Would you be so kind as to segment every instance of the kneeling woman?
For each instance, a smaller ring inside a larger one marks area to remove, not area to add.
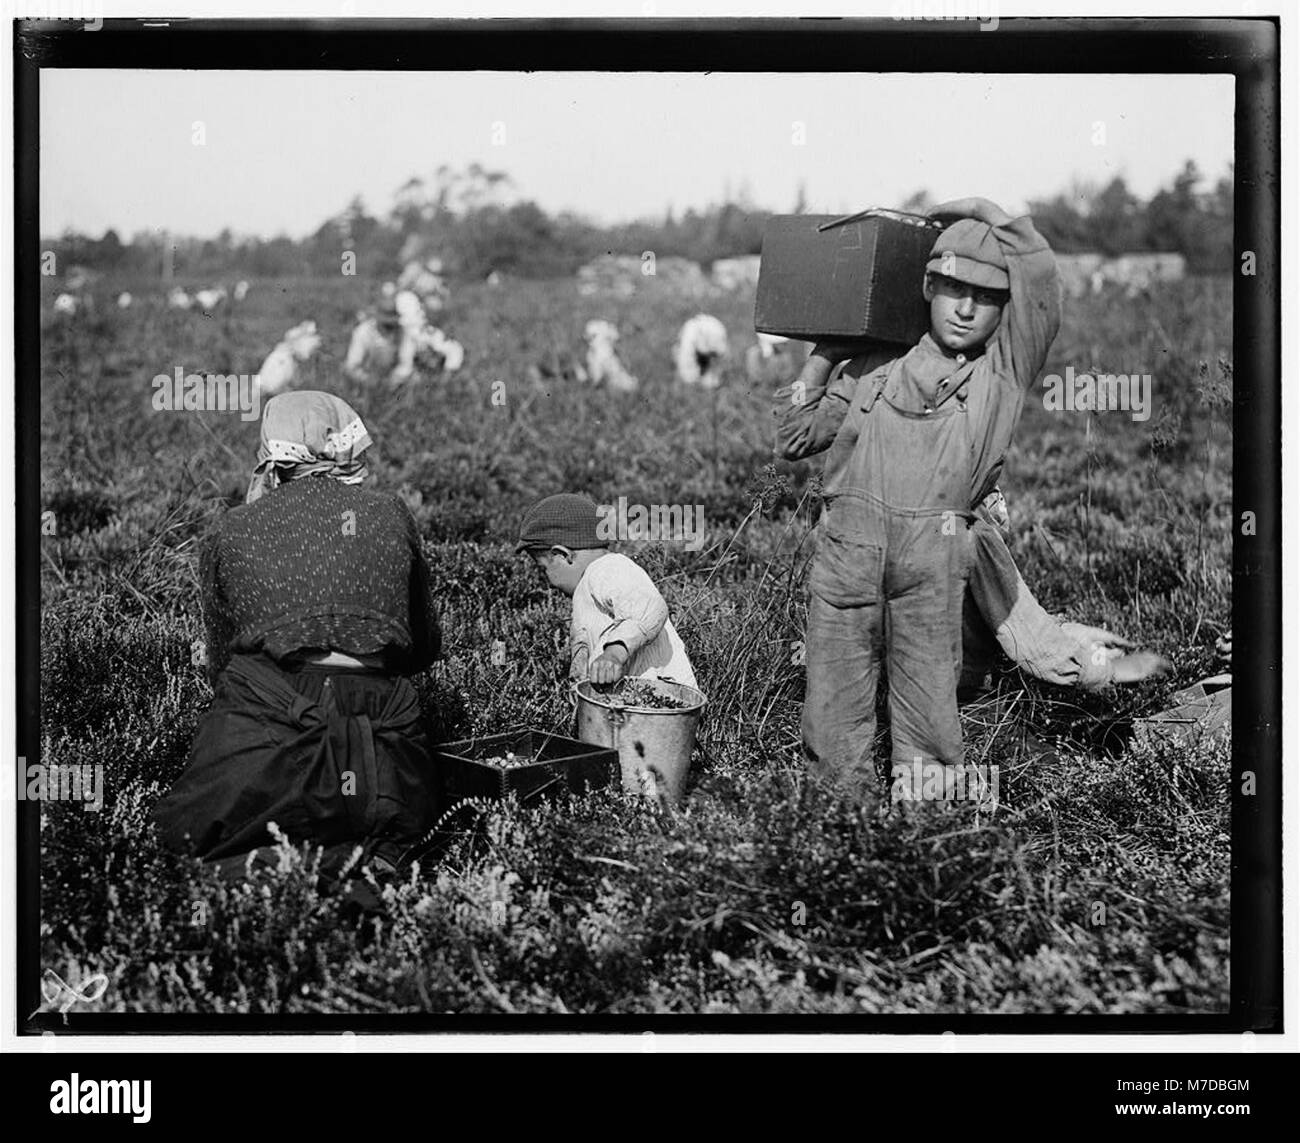
[[[401,498],[361,487],[368,472],[360,456],[372,443],[363,422],[345,402],[325,392],[296,391],[274,397],[265,405],[257,462],[244,504],[223,516],[206,539],[200,559],[208,664],[215,700],[198,728],[188,767],[154,812],[167,846],[212,860],[244,854],[271,841],[267,826],[274,821],[292,841],[311,840],[347,853],[363,842],[369,855],[390,862],[427,827],[433,811],[422,777],[428,755],[417,696],[408,676],[426,668],[439,653],[439,633],[417,527]]]

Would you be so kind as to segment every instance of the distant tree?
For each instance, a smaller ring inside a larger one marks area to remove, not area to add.
[[[1123,178],[1117,176],[1091,200],[1087,213],[1085,230],[1089,235],[1089,245],[1094,249],[1111,256],[1142,249],[1145,238],[1145,228],[1140,201],[1129,191]]]
[[[1147,207],[1148,236],[1153,250],[1185,251],[1194,237],[1198,212],[1196,187],[1203,179],[1194,161],[1188,160],[1168,190],[1162,189],[1154,195]]]
[[[1194,161],[1188,160],[1169,188],[1155,194],[1146,208],[1149,248],[1182,252],[1188,260],[1189,268],[1198,272],[1221,272],[1231,268],[1232,254],[1233,206],[1231,168],[1210,193],[1201,193],[1197,189],[1204,179]]]
[[[1036,227],[1054,250],[1060,253],[1086,252],[1092,249],[1093,233],[1086,219],[1080,212],[1074,200],[1064,195],[1058,195],[1051,199],[1030,201],[1029,206]]]

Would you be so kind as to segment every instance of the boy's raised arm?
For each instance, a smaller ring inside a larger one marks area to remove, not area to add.
[[[999,325],[986,349],[994,373],[1012,377],[1021,391],[1032,385],[1041,371],[1061,323],[1061,284],[1054,254],[1027,214],[1014,218],[986,198],[962,198],[935,206],[930,213],[939,218],[971,217],[988,224],[1006,259],[1010,294]]]
[[[1055,257],[1047,243],[1034,227],[1029,215],[1025,215],[994,227],[993,234],[1002,247],[1007,261],[1011,297],[1004,311],[1002,321],[989,346],[994,370],[1011,372],[1022,391],[1028,389],[1040,374],[1061,324],[1061,286]]]

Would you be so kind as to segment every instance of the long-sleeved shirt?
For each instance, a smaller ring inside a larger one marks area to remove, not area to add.
[[[624,677],[657,677],[696,687],[696,678],[685,647],[670,619],[667,604],[648,574],[633,561],[619,553],[608,553],[590,563],[574,591],[570,631],[570,676],[576,680],[587,679],[589,664],[612,643],[622,643],[628,651]]]
[[[1060,284],[1054,255],[1026,215],[991,229],[1006,258],[1011,290],[998,326],[976,359],[972,374],[956,400],[964,400],[972,431],[970,506],[974,506],[996,486],[1027,389],[1041,370],[1061,320]],[[830,449],[825,462],[824,493],[829,501],[851,480],[852,461],[869,395],[883,380],[897,353],[881,349],[852,359],[823,386],[808,386],[796,401],[792,385],[777,391],[777,450],[785,459],[799,459]],[[928,332],[903,358],[885,395],[897,408],[921,414],[947,395],[946,382],[968,362],[965,355],[948,353]]]
[[[253,503],[237,507],[219,519],[201,547],[200,567],[209,674],[214,683],[233,653],[267,653],[277,659],[302,651],[334,651],[357,657],[381,655],[388,669],[407,675],[425,669],[439,653],[440,637],[427,566],[415,521],[401,498],[315,475],[284,484]]]
[[[1095,655],[1093,647],[1073,637],[1042,606],[1026,585],[999,530],[982,518],[973,525],[974,549],[967,589],[963,643],[962,686],[979,687],[993,660],[992,639],[1025,672],[1050,684],[1096,690],[1113,682],[1113,666],[1107,657]]]

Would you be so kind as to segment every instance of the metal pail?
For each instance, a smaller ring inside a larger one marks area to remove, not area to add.
[[[705,694],[688,685],[639,677],[636,682],[650,686],[656,692],[688,705],[681,709],[657,709],[624,705],[615,694],[602,694],[588,681],[580,682],[574,689],[577,713],[577,738],[588,743],[609,747],[618,751],[623,787],[675,804],[681,801],[699,721],[707,700]]]

